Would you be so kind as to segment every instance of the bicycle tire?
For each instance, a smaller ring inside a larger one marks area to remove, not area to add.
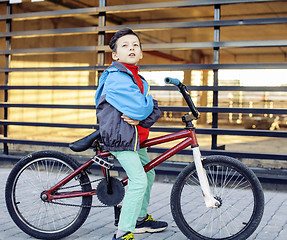
[[[36,238],[43,239],[59,239],[67,236],[73,233],[84,223],[88,216],[92,203],[92,196],[88,196],[75,198],[67,198],[53,201],[56,203],[46,202],[42,201],[40,196],[43,191],[47,190],[81,165],[79,163],[67,155],[56,151],[39,151],[30,154],[21,159],[14,167],[8,177],[6,185],[5,194],[6,206],[11,217],[17,226],[26,233]],[[86,173],[82,173],[63,187],[79,185],[76,187],[72,187],[72,190],[87,191],[91,191],[91,185],[88,177]],[[76,207],[72,205],[82,205]]]
[[[173,217],[178,227],[187,238],[196,240],[203,239],[207,240],[216,239],[224,239],[229,240],[233,239],[240,240],[245,240],[256,230],[261,220],[264,209],[264,196],[262,187],[257,177],[249,168],[239,161],[233,158],[225,156],[209,156],[202,162],[208,178],[212,194],[220,203],[219,208],[207,208],[204,201],[198,179],[194,163],[189,164],[178,176],[172,189],[170,203]]]

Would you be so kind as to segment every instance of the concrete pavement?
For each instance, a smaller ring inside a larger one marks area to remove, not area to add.
[[[258,228],[255,232],[249,239],[254,240],[287,240],[287,191],[265,191],[265,210],[263,218]],[[148,233],[135,235],[135,240],[185,240],[187,239],[180,231],[173,220],[172,215],[170,211],[169,200],[172,184],[168,183],[162,183],[156,182],[153,186],[149,211],[155,219],[159,219],[167,221],[169,225],[168,229],[160,233],[150,234]],[[113,208],[92,208],[89,216],[87,220],[80,229],[70,236],[64,239],[67,240],[111,240],[112,236],[116,229],[113,224]],[[34,239],[21,231],[14,223],[11,219],[7,211],[4,196],[4,191],[7,177],[11,169],[12,168],[0,168],[0,177],[1,181],[0,190],[0,240],[17,240]]]

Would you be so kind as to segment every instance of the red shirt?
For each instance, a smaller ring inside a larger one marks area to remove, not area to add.
[[[122,63],[125,67],[131,71],[141,92],[143,94],[144,92],[142,80],[138,74],[138,71],[139,67],[135,65],[131,65]],[[139,139],[140,143],[141,143],[147,139],[149,135],[149,128],[144,128],[138,125],[137,126],[139,137]]]

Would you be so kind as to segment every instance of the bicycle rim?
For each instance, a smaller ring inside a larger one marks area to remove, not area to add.
[[[42,157],[44,158],[39,158],[26,164],[18,173],[15,179],[12,190],[13,206],[18,218],[31,229],[44,234],[55,234],[64,231],[73,225],[78,219],[82,211],[82,207],[75,207],[75,205],[81,206],[83,203],[83,198],[70,198],[54,201],[58,204],[41,201],[40,194],[61,180],[73,171],[73,167],[60,159],[51,157]],[[80,180],[74,179],[68,183],[65,187],[72,185],[78,185]],[[81,191],[81,185],[73,188],[74,191]]]
[[[208,161],[204,161],[203,165],[206,172],[211,189],[212,194],[220,203],[220,208],[206,208],[195,167],[190,171],[185,173],[181,180],[181,186],[175,191],[181,196],[177,198],[177,205],[176,210],[179,213],[174,215],[182,231],[191,239],[247,239],[257,227],[262,217],[264,204],[264,199],[261,186],[255,175],[247,168],[239,162],[234,164],[234,159],[228,158],[216,157]]]

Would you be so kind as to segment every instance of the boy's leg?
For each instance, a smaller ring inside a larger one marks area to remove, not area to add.
[[[146,173],[147,179],[147,186],[143,201],[143,202],[139,216],[140,217],[146,217],[147,215],[147,211],[150,200],[150,196],[151,190],[155,177],[155,173],[154,169],[152,169]],[[143,166],[150,162],[149,156],[148,156],[146,148],[142,149],[141,148],[138,152],[139,157]]]
[[[149,204],[151,188],[154,181],[155,175],[155,173],[154,168],[146,173],[148,182],[148,185],[145,193],[144,198],[139,217],[136,227],[133,233],[158,232],[165,230],[168,226],[167,222],[161,221],[156,221],[151,217],[152,216],[147,214],[147,209]],[[139,155],[143,166],[150,162],[146,149],[142,149],[139,151]]]
[[[118,229],[128,232],[129,231],[131,232],[135,229],[136,221],[140,213],[143,201],[144,195],[146,191],[147,185],[147,177],[139,157],[138,152],[128,151],[119,151],[117,152],[111,152],[119,161],[121,165],[124,169],[126,173],[129,178],[128,183],[128,188],[125,194],[121,211],[118,227]]]

